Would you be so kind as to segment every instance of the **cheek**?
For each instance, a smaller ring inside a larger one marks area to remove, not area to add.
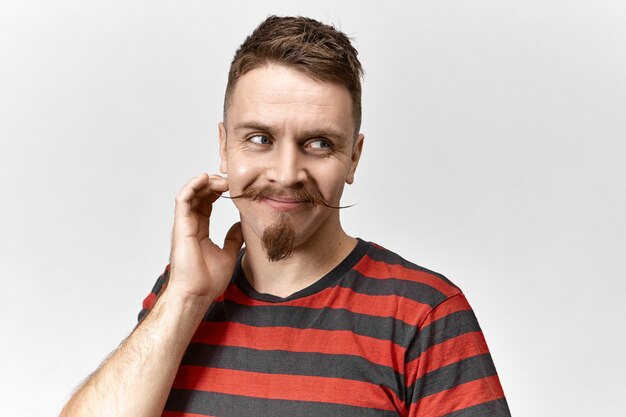
[[[254,174],[254,169],[250,164],[242,163],[243,161],[229,160],[229,168],[228,175],[229,187],[231,190],[235,190],[240,191],[252,181]]]
[[[246,159],[244,158],[234,156],[234,157],[228,159],[228,176],[231,177],[244,178],[250,175],[254,169],[253,165]]]
[[[249,175],[251,171],[251,167],[247,165],[243,164],[239,164],[235,166],[234,175],[238,176],[239,177],[245,177]]]
[[[334,199],[341,196],[345,182],[346,176],[342,169],[333,170],[329,169],[319,173],[316,177],[316,181],[320,192],[328,199]]]

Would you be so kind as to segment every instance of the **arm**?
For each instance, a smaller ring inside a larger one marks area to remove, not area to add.
[[[436,306],[420,326],[417,336],[407,352],[406,374],[408,381],[408,417],[461,416],[510,417],[510,412],[484,337],[474,314],[463,294],[457,294]]]
[[[188,182],[177,196],[172,244],[170,275],[168,286],[151,311],[137,328],[83,385],[72,397],[61,413],[62,417],[129,416],[136,417],[160,416],[164,406],[183,354],[204,314],[214,299],[224,291],[230,279],[243,240],[239,223],[234,225],[228,232],[223,250],[210,241],[208,234],[210,213],[212,204],[220,193],[227,190],[226,180],[204,174]]]

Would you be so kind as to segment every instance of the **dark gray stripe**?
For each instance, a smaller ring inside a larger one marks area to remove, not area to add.
[[[497,374],[490,354],[482,354],[443,367],[427,374],[415,381],[414,387],[409,388],[409,392],[413,392],[413,397],[412,402],[416,402],[427,396],[450,389],[461,384],[487,377]]]
[[[158,278],[150,292],[158,296],[164,284],[168,281],[169,277],[169,271],[165,270]],[[149,311],[148,309],[142,308],[138,315],[138,322],[142,321]]]
[[[138,314],[137,320],[139,324],[140,323],[142,322],[142,321],[148,313],[149,311],[148,309],[142,308]]]
[[[415,333],[415,327],[390,317],[379,317],[356,313],[341,309],[321,308],[323,309],[289,306],[278,304],[263,306],[248,306],[235,303],[226,299],[223,303],[215,303],[205,317],[204,321],[235,322],[258,327],[270,327],[281,326],[302,329],[337,330],[347,330],[359,335],[367,336],[382,340],[392,340],[396,343],[406,348]]]
[[[462,409],[446,415],[443,417],[483,417],[487,416],[492,417],[510,417],[511,415],[507,402],[505,398],[501,398],[501,399]]]
[[[433,307],[441,303],[446,299],[446,295],[430,285],[393,277],[385,279],[370,278],[360,274],[355,270],[351,270],[340,279],[337,283],[338,286],[349,288],[358,293],[370,295],[394,295],[413,300],[420,303],[429,305]]]
[[[412,361],[418,357],[429,348],[445,341],[464,334],[472,332],[481,331],[480,327],[472,310],[465,310],[452,313],[434,322],[420,330],[415,341],[409,348],[407,354],[407,361]]]
[[[374,245],[370,245],[370,248],[367,253],[367,256],[374,260],[384,262],[391,265],[400,265],[406,268],[420,271],[428,273],[437,277],[444,281],[446,283],[458,289],[448,278],[441,274],[415,264],[403,258],[397,254],[388,250],[379,248]]]
[[[245,294],[254,299],[276,303],[280,303],[308,296],[317,293],[330,286],[352,269],[355,264],[363,257],[371,245],[358,238],[357,244],[350,254],[345,258],[332,270],[313,284],[285,298],[257,292],[249,283],[241,266],[241,258],[243,254],[243,250],[239,256],[233,276],[233,281]]]
[[[182,365],[189,365],[230,369],[270,374],[283,374],[313,376],[346,379],[371,383],[389,388],[402,400],[404,400],[404,382],[403,377],[390,367],[374,364],[361,357],[353,355],[327,354],[303,352],[274,351],[266,351],[240,347],[219,346],[191,343],[182,360]]]
[[[208,392],[172,389],[165,408],[169,411],[184,411],[191,413],[210,415],[221,417],[301,417],[394,417],[398,416],[395,412],[375,409],[328,403],[320,403],[316,402],[263,399]]]

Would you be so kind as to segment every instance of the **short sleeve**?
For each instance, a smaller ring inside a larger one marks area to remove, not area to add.
[[[493,362],[481,330],[474,313],[463,294],[459,293],[447,299],[435,307],[419,326],[417,333],[406,354],[405,373],[407,392],[407,416],[412,417],[433,417],[437,416],[456,417],[510,417],[510,412]]]
[[[168,264],[165,269],[163,273],[159,276],[157,280],[149,294],[145,298],[142,304],[142,308],[138,315],[138,323],[140,323],[154,306],[158,298],[166,288],[169,278],[170,269],[170,265]]]

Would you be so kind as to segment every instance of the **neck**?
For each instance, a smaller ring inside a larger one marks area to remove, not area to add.
[[[244,239],[246,243],[246,251],[242,264],[243,269],[250,284],[256,291],[284,298],[311,285],[336,267],[356,246],[357,240],[344,232],[337,219],[336,225],[328,230],[318,230],[314,236],[308,237],[305,241],[296,243],[292,255],[287,259],[271,263],[267,258],[260,241],[253,233],[246,231],[244,226]]]

